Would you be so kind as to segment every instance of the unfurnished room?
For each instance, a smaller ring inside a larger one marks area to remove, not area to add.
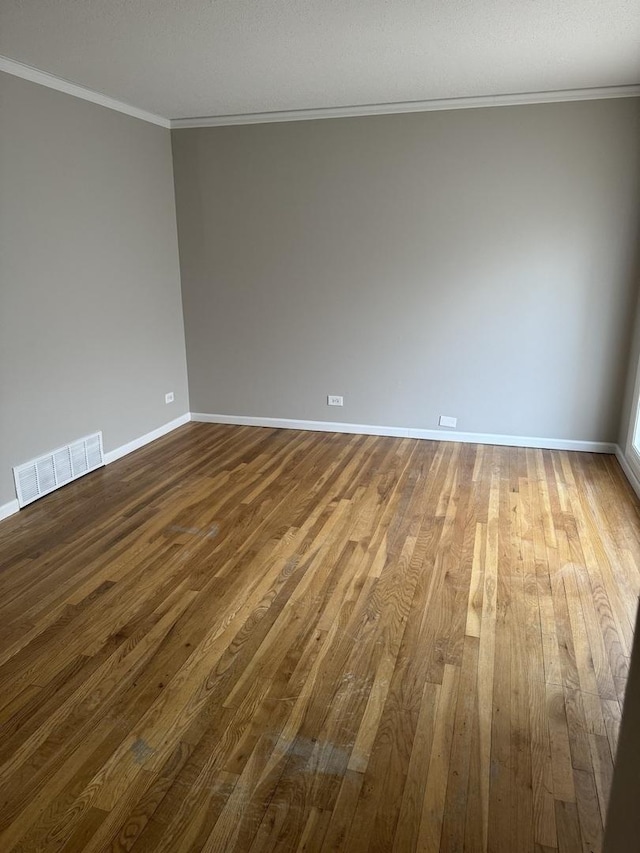
[[[267,0],[0,0],[0,853],[36,851],[403,853],[638,853],[640,849],[640,632],[636,632],[640,586],[640,0],[407,0],[362,2]]]

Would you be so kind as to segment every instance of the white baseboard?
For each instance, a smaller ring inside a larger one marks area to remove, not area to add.
[[[191,413],[191,420],[197,422],[278,428],[313,431],[390,436],[399,437],[407,437],[407,428],[329,422],[277,418],[195,413]]]
[[[616,446],[615,455],[629,483],[636,494],[640,499],[640,482],[634,473],[628,462],[624,453],[620,446]]]
[[[20,507],[17,498],[0,506],[0,521],[5,519],[14,514],[18,512]]]
[[[615,454],[625,474],[636,494],[640,497],[640,482],[633,473],[620,447],[616,443],[475,433],[347,423],[290,419],[199,413],[186,413],[181,416],[130,442],[104,454],[105,464],[109,464],[167,434],[190,421],[198,422],[278,428],[299,430],[414,438],[418,439],[494,445]],[[0,521],[18,512],[19,506],[17,499],[0,505]]]
[[[199,413],[191,413],[191,420],[197,422],[242,425],[302,430],[386,436],[469,443],[562,450],[581,451],[612,454],[616,453],[617,444],[609,442],[589,441],[459,432],[444,430],[434,430],[334,422],[230,415]]]
[[[450,441],[466,443],[559,450],[611,454],[615,453],[616,447],[615,443],[607,442],[577,440],[494,434],[471,433],[435,430],[408,429],[408,437],[440,441]]]
[[[165,435],[190,421],[191,417],[190,412],[179,417],[148,433],[130,442],[104,454],[104,460],[107,465],[140,448]]]
[[[104,454],[104,458],[105,466],[138,449],[165,435],[190,421],[191,417],[190,412],[185,414],[142,436],[130,442]],[[0,521],[1,521],[18,512],[20,508],[17,500],[13,500],[0,506]]]

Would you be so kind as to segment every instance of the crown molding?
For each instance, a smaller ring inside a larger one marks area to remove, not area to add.
[[[147,111],[4,56],[0,55],[0,71],[13,75],[165,128],[174,129],[298,121],[334,118],[398,114],[504,106],[552,103],[620,98],[640,97],[640,84],[604,87],[451,98],[304,109],[192,117],[169,119]]]
[[[162,116],[149,112],[77,84],[6,57],[0,55],[0,71],[13,75],[44,86],[128,115],[166,128],[170,128],[170,121]]]
[[[508,94],[413,101],[293,110],[172,119],[170,125],[172,129],[225,126],[349,117],[410,113],[490,107],[569,102],[574,101],[640,97],[640,84],[607,87]]]

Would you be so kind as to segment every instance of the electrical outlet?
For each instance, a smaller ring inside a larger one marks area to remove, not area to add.
[[[335,395],[328,395],[327,400],[327,406],[343,406],[343,396]]]
[[[457,418],[448,416],[441,415],[439,418],[439,425],[444,427],[453,428],[457,428]]]
[[[165,403],[168,404],[174,402],[174,392],[170,392],[166,394],[165,395]]]

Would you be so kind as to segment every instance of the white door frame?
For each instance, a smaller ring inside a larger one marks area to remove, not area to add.
[[[640,451],[634,447],[634,439],[637,431],[639,435],[640,442],[640,359],[636,369],[636,374],[629,423],[626,446],[624,450],[625,459],[635,477],[640,481]]]

